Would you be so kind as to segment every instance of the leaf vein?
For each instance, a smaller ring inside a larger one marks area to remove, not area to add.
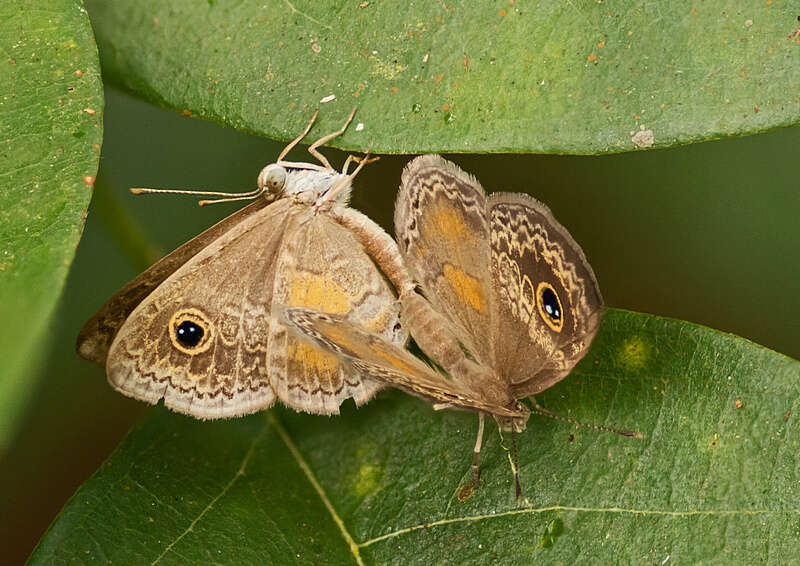
[[[254,438],[248,450],[245,455],[239,468],[232,478],[222,489],[203,509],[180,535],[165,548],[162,552],[150,565],[154,566],[159,563],[163,557],[167,554],[187,535],[193,530],[195,526],[233,486],[244,473],[248,463],[254,452],[256,446],[263,437],[266,431],[266,428],[258,436]]]
[[[299,10],[288,0],[285,0],[285,2],[292,11],[292,12],[301,16],[316,24],[328,29],[328,30],[332,30],[331,26],[328,25]]]
[[[343,521],[336,511],[327,495],[303,457],[287,432],[272,414],[268,412],[267,419],[270,424],[277,432],[318,495],[334,521],[348,545],[358,566],[365,566],[360,556],[359,549],[361,545],[357,544],[347,529]]]
[[[557,511],[572,512],[605,513],[676,517],[703,516],[749,516],[771,514],[795,514],[800,515],[800,509],[785,509],[737,510],[733,509],[709,510],[679,511],[617,508],[616,507],[604,508],[576,507],[555,505],[547,507],[515,509],[498,513],[469,516],[445,519],[411,526],[362,542],[358,546],[362,548],[388,539],[419,530],[456,523],[465,523],[521,514],[533,514]]]

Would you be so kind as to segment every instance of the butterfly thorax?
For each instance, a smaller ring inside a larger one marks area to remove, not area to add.
[[[334,170],[287,169],[286,181],[282,193],[282,197],[293,197],[296,201],[311,205],[316,204],[322,208],[331,205],[346,205],[349,201],[351,188],[348,177]],[[344,183],[344,185],[337,193],[330,202],[325,199],[326,195],[333,189],[338,187]]]

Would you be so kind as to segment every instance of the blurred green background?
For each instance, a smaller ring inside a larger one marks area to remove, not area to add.
[[[797,167],[800,127],[749,137],[728,139],[672,149],[596,157],[521,155],[458,155],[449,157],[477,177],[488,191],[526,192],[547,203],[584,249],[595,270],[608,305],[689,320],[734,333],[796,358],[800,357],[800,240],[797,227],[800,216],[800,174]],[[0,502],[0,530],[7,563],[21,562],[77,486],[95,470],[147,407],[113,392],[105,381],[103,370],[76,357],[73,342],[82,324],[105,300],[159,254],[170,250],[239,207],[232,205],[198,208],[190,197],[130,196],[128,186],[143,186],[240,191],[251,189],[261,167],[275,158],[284,143],[249,136],[209,123],[166,112],[112,90],[107,91],[104,144],[96,190],[84,233],[61,303],[41,350],[39,385],[13,444],[2,457],[0,479],[5,487]],[[408,156],[388,156],[364,169],[355,183],[353,205],[390,230],[396,188]],[[323,106],[322,112],[345,116],[349,108],[337,103]],[[335,165],[343,163],[344,153],[329,149],[325,152]],[[303,147],[293,156],[306,160]]]

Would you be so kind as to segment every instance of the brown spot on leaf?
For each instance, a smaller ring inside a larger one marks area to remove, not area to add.
[[[475,489],[473,484],[468,484],[461,486],[458,492],[457,497],[459,501],[464,502],[470,499],[474,495]]]

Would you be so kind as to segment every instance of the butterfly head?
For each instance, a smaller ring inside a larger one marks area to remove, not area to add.
[[[502,430],[506,431],[521,432],[525,430],[527,421],[530,415],[530,409],[519,401],[515,400],[508,406],[509,410],[516,414],[512,416],[502,416],[494,415],[495,419]]]
[[[257,184],[262,195],[270,202],[277,200],[284,194],[286,188],[288,175],[286,170],[283,166],[273,163],[263,168],[258,177]]]

